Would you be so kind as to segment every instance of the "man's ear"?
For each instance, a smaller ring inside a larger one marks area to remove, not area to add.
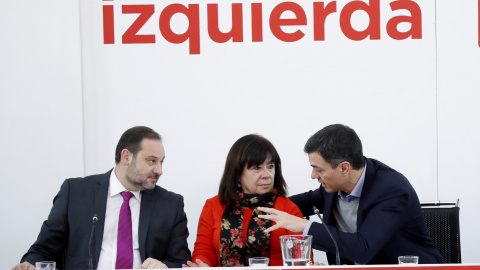
[[[121,152],[121,161],[120,161],[123,165],[127,166],[131,163],[133,154],[127,149],[123,149]]]
[[[346,161],[343,162],[339,164],[343,177],[344,176],[345,176],[349,174],[352,168],[350,163]]]

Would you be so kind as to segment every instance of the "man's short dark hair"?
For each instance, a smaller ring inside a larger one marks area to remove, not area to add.
[[[275,167],[274,188],[278,191],[278,195],[282,195],[285,196],[287,192],[287,186],[282,174],[281,165],[281,160],[275,148],[271,142],[265,138],[259,135],[251,134],[238,139],[233,145],[228,153],[223,174],[220,183],[218,195],[223,204],[227,204],[238,200],[237,191],[241,191],[238,185],[245,166],[250,167],[256,165],[260,165],[266,161],[267,157],[271,157],[271,161],[273,162]]]
[[[332,168],[336,168],[341,163],[345,161],[349,162],[353,169],[357,170],[364,167],[364,160],[361,141],[353,129],[345,125],[339,124],[333,124],[325,127],[310,137],[304,147],[304,152],[308,154],[315,152],[321,155],[324,160],[330,164]]]
[[[121,159],[121,153],[123,149],[127,149],[132,153],[135,159],[137,154],[141,149],[141,143],[143,139],[147,138],[162,141],[161,136],[157,132],[150,128],[145,126],[136,126],[129,129],[123,133],[117,145],[115,153],[115,161],[117,165]]]

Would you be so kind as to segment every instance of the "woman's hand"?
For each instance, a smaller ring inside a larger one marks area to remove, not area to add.
[[[305,228],[309,221],[307,220],[272,208],[258,207],[257,209],[263,212],[267,213],[267,215],[258,215],[259,218],[270,220],[275,222],[276,224],[265,230],[264,233],[268,233],[275,230],[279,228],[284,228],[290,231],[295,232],[302,232]]]
[[[198,260],[197,258],[196,263],[194,263],[191,261],[187,261],[187,265],[183,264],[182,266],[183,268],[192,267],[209,267],[211,266],[203,262],[199,259]]]

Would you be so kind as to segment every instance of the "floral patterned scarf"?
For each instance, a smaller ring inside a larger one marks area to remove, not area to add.
[[[235,266],[248,266],[248,258],[255,257],[269,257],[270,234],[265,234],[264,230],[268,228],[272,225],[272,221],[260,219],[258,216],[261,212],[255,208],[262,206],[273,208],[278,192],[274,188],[273,192],[266,193],[261,195],[257,194],[250,194],[238,193],[239,201],[234,201],[226,207],[222,217],[220,240],[219,246],[220,252],[220,262],[222,267]],[[242,206],[254,210],[247,229],[247,237],[245,247],[243,245],[243,215]]]

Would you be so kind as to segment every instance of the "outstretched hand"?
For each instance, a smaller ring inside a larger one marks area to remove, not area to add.
[[[196,263],[194,263],[191,261],[187,261],[187,265],[183,264],[182,266],[183,268],[192,267],[210,267],[210,265],[207,265],[209,264],[202,262],[199,258],[198,260],[197,258]]]
[[[276,224],[265,230],[264,233],[268,233],[277,229],[282,228],[286,229],[293,232],[302,232],[305,228],[309,221],[305,219],[280,211],[276,209],[263,207],[256,208],[262,212],[268,213],[265,215],[258,215],[259,218],[270,220],[275,222]]]

